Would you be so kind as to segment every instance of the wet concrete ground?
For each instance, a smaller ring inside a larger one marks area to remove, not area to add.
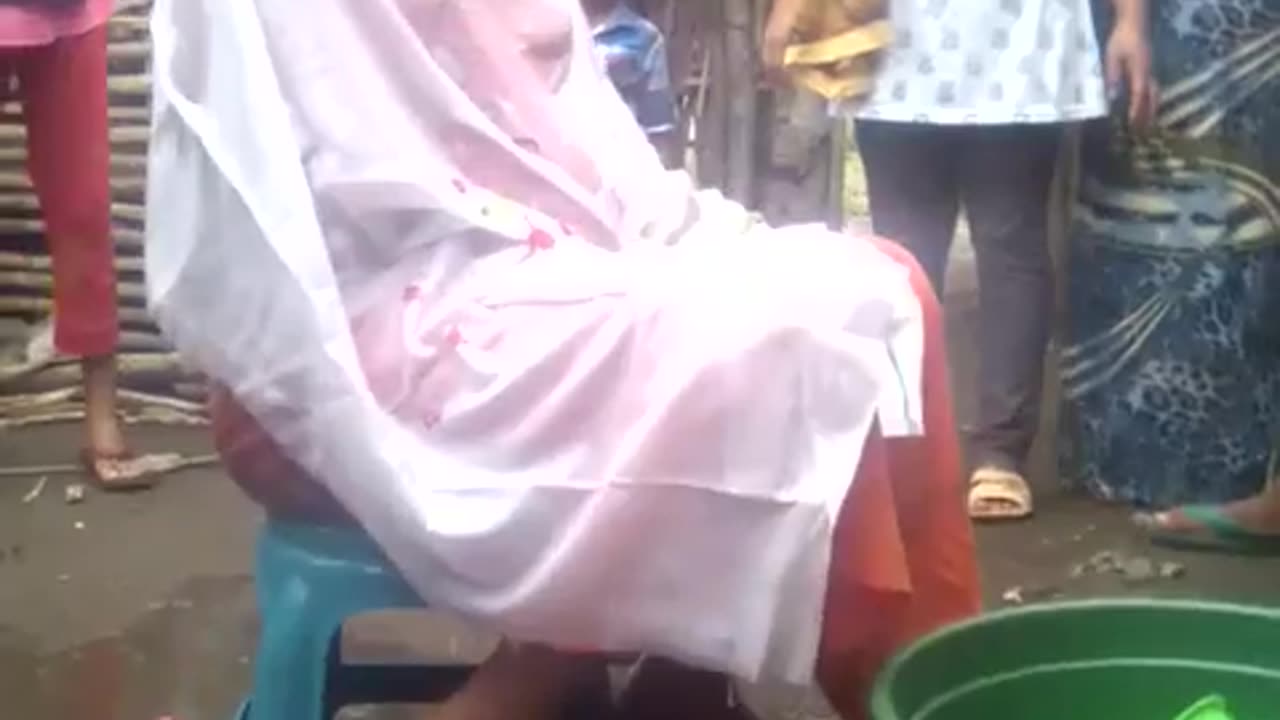
[[[37,478],[0,479],[0,718],[7,720],[152,720],[169,717],[185,720],[227,720],[247,687],[256,628],[249,563],[252,538],[260,515],[217,470],[194,470],[181,473],[153,492],[126,497],[91,494],[82,505],[65,504],[62,486],[75,478],[51,478],[40,497],[23,502]],[[1280,561],[1168,554],[1146,548],[1129,528],[1127,512],[1071,496],[1053,483],[1045,450],[1038,461],[1039,513],[1033,522],[979,530],[988,599],[995,606],[1014,593],[1029,601],[1049,596],[1173,595],[1280,604]],[[361,654],[470,655],[485,646],[485,637],[442,618],[394,617],[359,622],[348,636]],[[47,427],[0,434],[0,466],[67,461],[78,445],[75,427]],[[965,378],[972,372],[973,285],[961,274],[948,300],[955,376]],[[1158,573],[1161,563],[1178,562],[1180,577],[1137,581],[1118,574],[1088,572],[1089,560],[1099,561],[1099,553],[1146,558]],[[208,451],[200,432],[148,429],[135,435],[143,449]],[[775,717],[807,716],[812,705],[796,695],[754,694],[765,713]],[[958,382],[960,417],[966,417],[973,401]]]

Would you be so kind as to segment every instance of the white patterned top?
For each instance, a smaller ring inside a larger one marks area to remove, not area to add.
[[[859,118],[942,124],[988,124],[1058,122],[1104,116],[1108,109],[1101,57],[1088,0],[891,0],[891,17],[895,30],[895,42],[887,53],[870,98],[857,112]]]

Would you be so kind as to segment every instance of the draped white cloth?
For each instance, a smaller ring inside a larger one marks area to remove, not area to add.
[[[806,682],[814,669],[835,514],[847,493],[874,418],[892,433],[919,430],[920,312],[905,272],[866,242],[814,226],[775,229],[753,222],[741,207],[712,192],[695,193],[685,175],[666,172],[591,57],[588,26],[572,0],[160,0],[153,16],[155,98],[149,181],[147,269],[153,312],[184,356],[229,388],[282,446],[346,505],[429,603],[474,617],[518,639],[572,646],[660,653],[740,675]]]

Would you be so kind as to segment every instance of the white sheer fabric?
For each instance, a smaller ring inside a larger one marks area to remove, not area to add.
[[[149,191],[147,270],[153,312],[182,352],[236,395],[278,442],[351,510],[429,603],[466,614],[520,639],[574,646],[656,652],[746,676],[807,682],[815,662],[835,511],[843,501],[874,417],[893,433],[917,430],[921,319],[904,270],[863,241],[815,227],[769,228],[714,192],[695,193],[685,175],[666,172],[591,57],[589,32],[574,0],[158,0],[153,20],[155,96]]]

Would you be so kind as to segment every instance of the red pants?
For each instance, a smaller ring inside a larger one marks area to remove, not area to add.
[[[965,506],[965,481],[950,394],[941,308],[928,279],[909,253],[889,243],[882,243],[881,250],[910,269],[912,286],[923,311],[925,330],[922,387],[926,434],[920,437],[884,439],[877,431],[868,437],[853,487],[841,510],[835,530],[817,676],[826,695],[845,720],[862,720],[874,678],[893,652],[928,631],[980,612],[981,602],[974,540]],[[233,479],[273,514],[290,519],[326,523],[351,522],[334,499],[282,454],[257,423],[226,394],[217,390],[213,396],[213,425],[216,444]]]
[[[874,432],[866,442],[854,484],[838,518],[835,533],[817,678],[828,699],[845,720],[866,718],[868,696],[877,673],[894,652],[925,633],[981,612],[981,599],[975,543],[965,504],[966,485],[949,384],[942,310],[926,275],[907,250],[883,241],[879,249],[910,269],[912,286],[924,314],[924,347],[922,387],[925,436],[887,439]]]
[[[0,64],[16,75],[27,128],[28,171],[41,208],[54,278],[55,345],[60,352],[84,358],[112,354],[118,341],[118,318],[113,244],[111,238],[110,151],[108,131],[107,64],[107,33],[104,25],[81,35],[65,37],[49,45],[10,49],[0,52]]]

